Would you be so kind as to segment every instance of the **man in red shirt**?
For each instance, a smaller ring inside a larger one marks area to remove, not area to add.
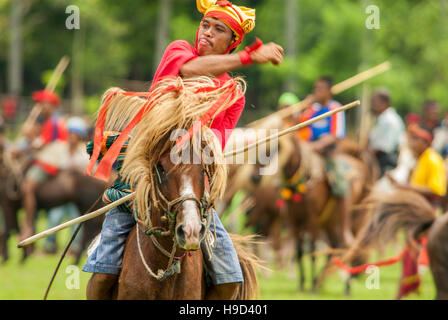
[[[30,125],[26,125],[23,129],[24,140],[19,143],[18,147],[14,152],[14,156],[23,155],[31,155],[32,163],[26,173],[24,181],[22,185],[23,197],[23,207],[26,213],[25,224],[21,234],[20,238],[24,239],[30,236],[34,233],[34,219],[36,208],[36,203],[35,192],[38,185],[46,181],[50,176],[58,173],[58,167],[51,161],[44,160],[35,155],[36,152],[42,151],[53,142],[58,141],[67,141],[68,135],[63,119],[54,113],[54,109],[59,106],[59,97],[53,92],[46,90],[33,92],[32,99],[39,104],[41,109],[40,114],[36,122]],[[50,154],[43,158],[51,158],[57,161],[57,157]]]
[[[243,39],[244,35],[252,30],[255,25],[255,10],[234,5],[227,1],[197,0],[197,8],[204,16],[198,29],[194,47],[186,41],[180,40],[172,42],[167,48],[162,58],[154,77],[152,87],[162,78],[168,76],[180,76],[184,77],[205,76],[214,77],[218,82],[222,83],[231,78],[227,73],[253,63],[263,64],[271,62],[275,65],[281,63],[283,56],[283,49],[275,43],[262,44],[234,54],[234,52]],[[87,299],[108,299],[112,297],[112,290],[117,280],[121,270],[122,256],[127,235],[132,229],[135,224],[132,215],[115,208],[107,213],[103,226],[100,241],[96,249],[92,252],[83,268],[83,271],[94,273],[87,286]],[[206,268],[213,284],[212,289],[207,292],[206,299],[230,299],[243,280],[241,270],[235,250],[229,237],[215,213],[217,236],[217,240],[220,244],[213,252],[214,258]],[[228,137],[235,126],[244,108],[245,101],[242,97],[232,106],[216,116],[211,126],[221,142],[223,150]]]
[[[238,53],[232,53],[241,42],[245,34],[253,29],[244,30],[236,21],[243,18],[248,9],[242,13],[238,13],[242,7],[227,6],[228,1],[219,1],[207,10],[198,30],[194,47],[184,40],[178,40],[171,43],[167,48],[162,58],[153,80],[153,86],[162,78],[166,76],[176,76],[181,75],[182,77],[203,76],[215,77],[219,83],[223,83],[230,79],[228,72],[235,70],[252,63],[262,64],[272,62],[275,66],[283,60],[283,48],[273,43],[263,45],[248,55],[246,50]],[[227,139],[242,113],[245,103],[244,96],[231,107],[216,116],[211,127],[221,134],[220,138],[223,150]],[[248,18],[242,22],[250,21],[254,24],[254,20]],[[197,7],[201,10],[201,3]]]

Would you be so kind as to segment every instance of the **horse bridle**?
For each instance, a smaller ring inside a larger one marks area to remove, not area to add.
[[[161,201],[161,207],[164,213],[160,220],[163,222],[168,222],[168,230],[152,225],[151,219],[148,214],[144,223],[146,229],[144,233],[150,236],[152,241],[156,248],[160,250],[163,254],[169,258],[168,266],[166,270],[159,270],[156,275],[147,264],[143,255],[141,248],[139,234],[139,223],[143,222],[137,217],[135,203],[134,206],[134,215],[137,222],[137,243],[140,256],[143,263],[149,274],[155,278],[161,281],[172,275],[180,272],[180,262],[186,253],[179,257],[175,257],[176,248],[178,244],[176,240],[175,233],[176,224],[179,207],[186,201],[195,201],[199,207],[201,220],[206,225],[206,231],[199,241],[203,241],[206,236],[210,226],[211,221],[209,213],[213,206],[209,198],[208,192],[204,191],[203,197],[199,200],[194,194],[182,196],[170,201],[163,194],[160,189],[162,182],[159,170],[156,165],[154,169],[158,178],[159,185],[156,184],[156,192]],[[173,245],[171,253],[164,249],[157,240],[156,237],[164,237],[167,236],[173,236]],[[201,172],[205,173],[210,182],[210,176],[208,170],[203,167]]]
[[[210,201],[209,196],[207,191],[204,192],[203,196],[200,200],[193,194],[182,196],[170,201],[164,195],[161,191],[159,186],[156,184],[156,193],[160,200],[162,211],[163,209],[164,214],[161,218],[162,222],[168,222],[169,228],[168,230],[160,231],[161,227],[153,227],[145,231],[145,234],[149,235],[153,234],[158,237],[165,236],[174,236],[176,222],[179,209],[185,201],[194,201],[199,206],[200,212],[201,221],[204,222],[205,221],[208,225],[209,219],[209,210],[213,207]],[[162,185],[161,175],[156,165],[154,169],[158,178],[159,185]],[[207,169],[202,168],[202,171],[206,173],[208,178],[209,177]],[[150,221],[146,221],[147,224]],[[200,240],[202,241],[202,237]]]

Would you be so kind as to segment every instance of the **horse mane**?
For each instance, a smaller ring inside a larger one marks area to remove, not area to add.
[[[103,100],[112,92],[118,93],[111,97],[104,127],[105,131],[121,131],[137,114],[142,108],[147,107],[147,111],[131,133],[125,158],[121,172],[121,176],[125,182],[130,184],[132,189],[136,194],[135,202],[139,218],[143,220],[148,217],[149,207],[159,207],[156,194],[157,176],[154,169],[164,155],[170,152],[176,144],[176,140],[169,137],[175,129],[189,130],[210,108],[214,104],[221,98],[220,105],[212,117],[210,122],[206,124],[177,150],[183,150],[189,148],[200,155],[205,143],[210,152],[207,153],[215,160],[206,166],[211,178],[210,200],[214,201],[223,195],[226,184],[227,171],[220,143],[209,127],[215,116],[232,105],[245,94],[245,82],[240,78],[231,79],[218,87],[210,77],[198,77],[186,79],[179,77],[169,77],[160,81],[152,91],[147,99],[123,94],[125,92],[118,88],[112,88],[106,91]],[[232,91],[224,100],[223,95],[229,92],[237,84],[237,89]]]

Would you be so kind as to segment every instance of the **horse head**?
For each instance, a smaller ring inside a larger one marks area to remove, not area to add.
[[[161,158],[155,169],[160,185],[158,187],[160,191],[159,195],[161,203],[162,210],[165,215],[160,217],[162,223],[165,222],[174,234],[175,240],[180,248],[187,251],[199,249],[201,241],[204,239],[207,228],[207,221],[209,205],[207,199],[207,193],[204,180],[205,179],[203,166],[200,164],[191,164],[184,166],[174,166],[168,154]]]

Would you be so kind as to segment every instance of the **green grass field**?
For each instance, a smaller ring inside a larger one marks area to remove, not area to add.
[[[276,270],[272,267],[273,271],[268,274],[259,274],[260,294],[260,299],[291,300],[347,299],[380,299],[391,300],[396,296],[401,264],[389,266],[380,268],[379,289],[367,289],[366,284],[367,275],[363,275],[357,279],[352,281],[352,295],[348,297],[344,295],[344,284],[337,272],[326,279],[317,295],[310,292],[310,282],[306,283],[306,292],[298,292],[296,265],[284,270]],[[7,263],[0,266],[0,299],[42,299],[55,267],[60,255],[49,256],[42,253],[42,239],[36,245],[36,253],[23,264],[19,263],[22,250],[15,248],[19,238],[15,235],[10,240],[9,245],[11,257]],[[73,258],[66,257],[54,282],[49,298],[61,300],[72,299],[85,299],[85,288],[90,275],[80,270],[87,257],[84,257],[79,267],[79,288],[76,288],[76,284],[73,280],[77,272],[70,268]],[[420,288],[420,294],[412,294],[406,299],[434,299],[435,291],[430,271],[426,270],[422,277],[422,284]],[[69,231],[64,230],[58,237],[58,241],[61,251],[70,234]],[[38,231],[45,230],[45,222],[41,217],[38,222]],[[306,275],[310,275],[310,258],[305,258]],[[319,256],[318,264],[322,264],[325,258]],[[387,256],[397,254],[388,249]]]

